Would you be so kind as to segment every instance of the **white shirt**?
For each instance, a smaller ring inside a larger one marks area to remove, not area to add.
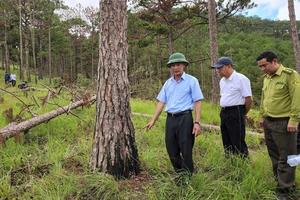
[[[11,80],[16,80],[16,75],[15,74],[11,74],[10,76]]]
[[[250,81],[245,75],[238,73],[234,70],[230,77],[227,80],[224,76],[220,81],[220,95],[221,93],[220,106],[222,107],[235,106],[240,105],[244,105],[245,103],[245,97],[253,96],[252,95]]]

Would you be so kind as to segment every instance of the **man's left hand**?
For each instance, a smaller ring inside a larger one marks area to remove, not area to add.
[[[298,130],[298,125],[290,124],[288,124],[287,129],[288,132],[297,132]]]
[[[201,134],[201,128],[200,124],[194,124],[193,131],[192,133],[196,136],[194,137],[196,137]]]

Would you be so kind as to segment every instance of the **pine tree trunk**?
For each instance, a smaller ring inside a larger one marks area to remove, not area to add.
[[[27,81],[31,82],[30,72],[29,61],[29,36],[30,38],[29,33],[29,27],[26,27],[25,36],[25,48],[24,46],[25,52],[25,62],[26,68],[25,66],[26,72],[26,78],[28,79],[25,79],[25,76],[23,80],[27,80]]]
[[[20,45],[20,50],[19,48],[20,54],[20,79],[22,80],[24,79],[23,68],[23,45],[22,30],[22,11],[21,13],[22,6],[22,2],[23,1],[19,0],[19,29]]]
[[[34,74],[35,80],[35,84],[37,84],[37,70],[35,51],[35,33],[34,24],[33,24],[35,20],[34,15],[34,13],[32,13],[31,12],[30,17],[32,24],[30,30],[31,34],[31,38],[32,52],[33,62]],[[35,1],[33,0],[33,6],[35,3]]]
[[[92,35],[92,39],[91,44],[92,42],[91,49],[91,82],[94,83],[94,34],[95,36],[94,25],[93,28]]]
[[[48,70],[49,76],[49,80],[51,86],[52,83],[52,67],[51,63],[52,65],[51,61],[52,63],[51,48],[51,28],[49,25],[48,30],[48,66],[49,72]]]
[[[5,53],[5,60],[6,70],[10,75],[10,61],[9,63],[10,59],[9,56],[8,41],[8,31],[6,25],[5,26],[5,31],[4,35],[5,43],[4,41]]]
[[[39,58],[39,63],[38,70],[39,68],[38,73],[38,79],[41,79],[39,80],[43,79],[43,68],[44,70],[43,63],[43,58],[41,55]],[[41,53],[43,51],[42,44],[42,40],[40,35],[38,40],[39,44],[39,52]]]
[[[295,12],[294,5],[294,0],[288,0],[288,6],[290,22],[290,25],[292,37],[292,41],[294,52],[295,61],[296,65],[296,69],[299,74],[300,74],[300,53],[299,40],[297,28]]]
[[[135,136],[133,124],[131,119],[130,98],[129,84],[127,72],[127,56],[128,52],[127,35],[127,7],[126,0],[119,1],[111,0],[100,0],[100,27],[99,52],[98,75],[98,86],[96,112],[96,116],[94,132],[94,136],[89,164],[90,168],[95,171],[98,168],[101,172],[110,174],[117,178],[126,178],[139,173],[139,162],[137,149],[135,141]]]
[[[162,69],[161,71],[162,55],[161,44],[161,40],[159,36],[157,36],[156,45],[157,43],[157,50],[156,59],[157,57],[156,62],[156,72],[158,80],[161,80],[162,75],[161,73]]]
[[[215,10],[216,6],[215,0],[210,0],[208,1],[209,19],[209,26],[210,44],[211,64],[212,67],[217,61],[218,57],[218,53],[217,34],[217,29],[216,14]],[[212,102],[214,103],[218,103],[219,101],[219,92],[220,90],[219,85],[219,81],[220,77],[218,73],[214,68],[212,71]]]
[[[5,70],[5,66],[4,64],[5,60],[4,62],[5,55],[5,52],[3,48],[1,48],[1,69],[4,70]]]
[[[170,57],[174,52],[174,46],[173,35],[173,31],[172,27],[169,28],[168,39],[168,51]]]

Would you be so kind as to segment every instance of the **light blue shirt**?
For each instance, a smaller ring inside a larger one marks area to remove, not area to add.
[[[189,75],[184,72],[181,77],[179,81],[177,83],[173,76],[165,82],[165,83],[157,97],[157,100],[166,104],[165,111],[165,112],[172,113],[176,113],[187,110],[193,110],[194,108],[194,102],[198,101],[203,99],[203,95],[198,81],[194,76]]]

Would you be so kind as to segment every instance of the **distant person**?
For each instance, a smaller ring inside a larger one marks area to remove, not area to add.
[[[194,165],[192,155],[192,150],[194,145],[195,137],[201,134],[200,125],[201,101],[203,98],[202,92],[200,88],[198,80],[194,77],[184,72],[185,67],[189,64],[184,55],[180,53],[174,53],[169,58],[167,65],[170,68],[173,76],[167,80],[163,86],[157,97],[158,102],[155,113],[151,121],[144,127],[148,132],[155,123],[162,111],[165,105],[166,105],[164,110],[167,114],[165,140],[167,151],[175,172],[179,173],[180,177],[185,177],[185,175],[191,176],[194,170]],[[195,122],[193,119],[192,113],[193,109],[195,113]]]
[[[9,83],[10,79],[10,74],[7,72],[5,72],[5,78],[4,76],[5,80],[5,84],[7,85]]]
[[[235,71],[233,67],[233,63],[231,59],[227,57],[222,57],[218,59],[216,64],[211,68],[217,69],[219,73],[222,78],[220,81],[220,102],[221,110],[220,115],[221,121],[221,125],[220,125],[224,150],[226,155],[232,154],[241,156],[243,158],[247,158],[249,154],[247,145],[245,141],[246,129],[246,116],[250,109],[252,105],[252,93],[251,88],[250,81],[247,77],[242,74]]]
[[[26,83],[26,81],[22,81],[22,83],[18,85],[19,90],[20,89],[24,89],[27,88]]]
[[[13,88],[16,84],[16,76],[13,72],[10,76]]]
[[[286,68],[283,65],[279,64],[277,56],[273,51],[265,51],[258,56],[256,60],[260,69],[265,73],[263,83],[262,93],[260,107],[259,121],[258,123],[259,127],[264,128],[264,132],[267,149],[272,163],[275,179],[278,182],[276,192],[279,198],[285,198],[292,194],[295,190],[295,175],[296,167],[291,167],[287,162],[288,155],[297,155],[297,139],[298,125],[300,121],[300,76],[294,69]]]

